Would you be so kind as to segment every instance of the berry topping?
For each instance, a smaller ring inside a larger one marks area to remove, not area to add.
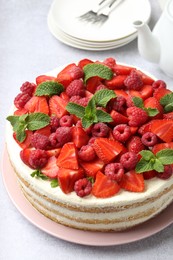
[[[155,91],[155,89],[166,88],[166,83],[162,80],[158,80],[154,82],[153,82],[152,86]]]
[[[44,167],[47,164],[48,160],[48,156],[46,151],[39,149],[35,149],[37,150],[32,150],[30,154],[29,160],[29,164],[30,164],[32,168],[36,169],[40,169]]]
[[[66,92],[69,97],[76,96],[84,97],[85,93],[84,85],[82,80],[78,79],[77,79],[73,81],[67,86],[66,91]]]
[[[93,127],[91,133],[92,131],[92,136],[95,137],[105,137],[107,136],[109,131],[109,127],[104,123],[99,122],[101,123],[96,123]]]
[[[27,81],[25,83],[24,82],[20,88],[21,92],[29,94],[31,97],[34,92],[36,88],[36,85],[33,83],[31,83]]]
[[[141,75],[140,75],[135,71],[137,70],[132,70],[129,75],[129,77],[128,75],[124,81],[124,85],[130,90],[140,90],[143,85],[143,83]]]
[[[86,146],[82,146],[79,151],[78,154],[78,156],[81,160],[86,161],[91,161],[95,159],[96,158],[96,154],[94,148],[90,145],[84,145]]]
[[[73,119],[71,115],[65,115],[61,117],[59,121],[60,126],[63,127],[71,127],[73,123]]]
[[[142,136],[141,140],[144,145],[149,147],[153,146],[158,143],[158,140],[157,135],[151,132],[147,132]]]
[[[127,111],[127,115],[129,119],[129,125],[132,126],[140,126],[145,123],[148,119],[148,117],[147,112],[140,108],[133,106],[135,107],[131,107],[127,108],[126,113]]]
[[[57,128],[56,133],[56,137],[58,141],[61,145],[61,146],[68,142],[70,142],[72,138],[72,134],[71,129],[70,127],[64,126],[65,127],[61,127]]]
[[[134,169],[138,161],[138,157],[136,153],[132,152],[127,152],[123,154],[120,159],[120,162],[125,169],[130,170]]]
[[[118,97],[114,99],[112,103],[112,109],[117,111],[120,112],[124,112],[126,108],[126,98],[120,95],[121,96],[116,96]]]
[[[45,150],[48,149],[50,142],[49,143],[49,138],[46,136],[38,133],[34,133],[31,138],[31,144],[34,148],[39,149]]]
[[[14,101],[14,105],[19,109],[24,108],[25,104],[30,100],[31,96],[27,93],[20,93],[15,97]]]
[[[122,124],[115,126],[113,130],[113,135],[114,139],[118,141],[123,142],[127,141],[131,135],[131,131],[129,126],[125,124]]]
[[[51,132],[55,132],[56,130],[59,126],[59,118],[55,116],[51,116],[50,121]]]
[[[86,178],[82,178],[84,179],[79,179],[79,180],[75,182],[74,189],[74,190],[79,197],[83,197],[88,195],[90,194],[92,189],[92,185],[90,181]]]
[[[171,165],[165,165],[164,168],[164,172],[161,172],[157,173],[157,177],[161,179],[165,180],[169,178],[170,178],[173,173],[173,170]]]
[[[106,176],[107,176],[112,180],[119,182],[121,180],[124,173],[124,169],[121,163],[109,163],[111,164],[107,164],[104,171]]]

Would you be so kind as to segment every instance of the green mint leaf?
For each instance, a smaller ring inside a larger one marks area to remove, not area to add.
[[[164,108],[164,111],[167,112],[172,112],[173,110],[173,103],[169,103],[171,104],[167,104]]]
[[[159,113],[158,109],[152,108],[145,108],[145,110],[148,114],[148,116],[152,117],[158,114]]]
[[[59,186],[58,180],[57,179],[53,179],[50,183],[51,187],[54,188]]]
[[[94,122],[96,122],[96,117],[95,119],[96,113],[96,106],[94,98],[91,98],[89,102],[88,101],[88,105],[85,107],[85,115],[84,113],[85,118],[87,118],[93,121]]]
[[[69,102],[66,107],[66,110],[71,114],[75,115],[80,118],[84,118],[83,117],[85,113],[85,107],[82,106],[72,102]]]
[[[35,170],[35,171],[31,173],[31,177],[41,178],[42,180],[46,180],[49,178],[43,174],[42,174],[40,170]]]
[[[16,134],[16,139],[21,143],[25,140],[26,136],[25,127],[23,125],[19,125],[16,131],[15,130]]]
[[[159,161],[164,165],[166,165],[173,164],[173,149],[164,149],[156,153],[156,156]]]
[[[164,167],[160,160],[156,159],[155,158],[155,162],[153,164],[153,169],[158,172],[163,172],[164,171]]]
[[[111,99],[116,97],[116,95],[114,91],[113,90],[103,89],[98,91],[94,94],[94,99],[97,106],[106,107],[107,104]]]
[[[85,128],[89,128],[94,122],[94,120],[92,119],[88,119],[88,118],[84,116],[82,119],[82,126]]]
[[[33,113],[29,114],[26,120],[28,130],[32,130],[31,131],[35,130],[40,129],[48,125],[50,121],[50,117],[47,115],[43,113],[37,112],[39,113]]]
[[[109,80],[112,79],[113,75],[113,73],[111,69],[107,66],[102,64],[92,63],[85,65],[83,69],[84,73],[84,82],[86,83],[87,80],[92,77],[97,76],[103,79]]]
[[[132,99],[135,106],[143,109],[144,108],[143,99],[139,97],[133,97]]]
[[[95,181],[93,177],[87,177],[88,181],[89,180],[93,185]]]
[[[110,113],[109,115],[108,113],[98,109],[96,110],[96,114],[98,122],[112,122],[113,120],[111,116],[110,117]]]
[[[152,170],[153,170],[153,162],[151,161],[147,161],[143,158],[141,158],[139,162],[137,164],[135,170],[137,173],[141,173],[146,172]]]
[[[19,125],[19,117],[21,116],[8,116],[6,119],[10,122],[12,126],[14,131],[16,131]]]
[[[139,153],[141,154],[143,159],[148,162],[149,161],[152,159],[155,159],[155,156],[151,151],[147,150],[143,150]]]
[[[169,105],[167,104],[173,103],[173,93],[169,93],[171,94],[167,94],[160,99],[160,104],[164,106]]]
[[[63,85],[55,81],[47,81],[45,82],[44,82],[38,85],[37,90],[36,88],[35,96],[46,96],[59,95],[62,91],[63,93],[64,88]]]

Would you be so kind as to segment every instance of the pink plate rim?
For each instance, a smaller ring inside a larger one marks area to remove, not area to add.
[[[160,231],[167,227],[173,223],[173,203],[167,207],[164,211],[154,218],[148,221],[129,230],[121,232],[96,232],[84,231],[71,228],[56,223],[46,217],[40,213],[27,201],[19,187],[14,170],[11,166],[8,155],[7,150],[5,147],[3,154],[1,167],[3,180],[5,187],[10,198],[14,205],[25,218],[34,225],[41,230],[57,238],[70,242],[83,245],[96,246],[107,246],[120,245],[137,241],[148,237],[155,234]]]

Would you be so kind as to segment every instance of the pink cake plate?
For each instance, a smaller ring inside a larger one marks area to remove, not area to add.
[[[8,158],[7,150],[5,149],[3,154],[2,163],[2,173],[4,184],[9,196],[13,203],[22,215],[29,221],[34,225],[43,231],[57,238],[70,242],[84,245],[97,246],[108,246],[124,244],[137,241],[148,237],[162,230],[168,226],[173,223],[173,203],[166,209],[160,214],[154,218],[148,221],[129,230],[121,232],[97,232],[83,231],[67,227],[56,223],[46,217],[37,211],[26,199],[22,193],[17,182],[16,176]]]

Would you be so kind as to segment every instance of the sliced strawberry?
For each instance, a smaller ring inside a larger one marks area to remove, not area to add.
[[[60,153],[57,159],[57,165],[62,168],[71,169],[77,169],[79,168],[78,163],[76,149],[74,143],[70,142],[72,143],[68,143],[64,144],[64,145],[61,149]]]
[[[58,157],[60,153],[61,149],[62,148],[54,148],[56,149],[47,150],[47,153],[49,157],[53,156]]]
[[[151,126],[150,127],[151,130],[150,131],[155,134],[162,140],[165,142],[169,143],[169,142],[173,141],[173,120],[165,119],[161,120],[157,119],[159,120],[154,120],[150,122]]]
[[[133,90],[129,90],[129,95],[132,97],[137,97],[142,98],[142,94],[141,96],[140,91]]]
[[[68,102],[60,97],[56,95],[55,95],[51,97],[49,101],[50,115],[53,116],[51,115],[55,115],[59,118],[60,118],[64,115],[67,114],[66,106]]]
[[[140,90],[141,98],[144,100],[147,98],[151,97],[153,94],[153,87],[150,85],[143,85]]]
[[[173,121],[173,112],[168,112],[170,113],[163,114],[163,118],[166,119],[172,119]]]
[[[142,80],[144,85],[152,85],[152,84],[154,81],[154,79],[147,75],[143,72],[139,70],[136,71],[142,76]]]
[[[132,170],[128,172],[123,175],[122,179],[119,184],[121,188],[122,188],[128,191],[135,192],[143,192],[145,188],[144,185],[144,178],[142,174],[138,174],[133,170]]]
[[[161,150],[166,149],[173,149],[173,142],[168,142],[170,143],[159,143],[153,146],[152,151],[154,154],[155,154]]]
[[[61,92],[60,97],[64,100],[68,102],[69,102],[69,98],[70,99],[66,92],[62,91],[64,92]]]
[[[19,116],[24,115],[22,114],[27,114],[28,112],[29,111],[24,108],[20,109],[19,109],[14,112],[14,115]]]
[[[107,198],[112,196],[119,192],[120,188],[120,186],[115,182],[108,178],[109,177],[103,174],[103,173],[99,171],[96,176],[96,179],[92,189],[92,193],[95,197],[100,198]]]
[[[151,130],[151,121],[147,123],[146,123],[139,128],[138,131],[139,134],[142,135],[147,132],[150,132]]]
[[[155,170],[150,170],[152,171],[143,172],[144,181],[145,180],[151,179],[155,177],[156,177],[157,173]]]
[[[89,98],[90,100],[93,96],[93,94],[89,91],[86,90],[85,93],[85,97]]]
[[[37,133],[47,136],[48,138],[51,133],[51,130],[50,125],[46,126],[46,127],[36,130],[35,133]]]
[[[81,148],[82,146],[87,144],[89,140],[89,137],[82,127],[79,127],[75,126],[73,127],[72,128],[72,140],[77,148]]]
[[[76,170],[61,168],[59,168],[58,175],[58,180],[60,187],[65,194],[72,192],[74,189],[74,185],[76,181],[83,178],[84,176],[84,172],[82,168],[80,168]]]
[[[78,79],[83,77],[83,70],[78,66],[74,63],[67,65],[63,70],[58,73],[57,77],[57,81],[66,87],[75,79]]]
[[[93,61],[89,59],[85,59],[87,58],[83,59],[78,62],[78,65],[82,70],[84,66],[88,64],[93,63]]]
[[[31,137],[32,139],[33,132],[29,130],[26,130],[25,133],[26,133],[26,137],[24,141],[22,143],[18,141],[16,137],[16,133],[14,131],[13,136],[13,137],[20,147],[23,149],[30,147],[31,143]]]
[[[92,77],[87,80],[86,86],[86,90],[92,93],[95,93],[97,87],[102,84],[101,79],[100,77],[96,76]]]
[[[116,63],[113,67],[113,71],[117,74],[115,75],[129,75],[131,71],[133,68],[128,66],[117,64]]]
[[[84,170],[86,174],[87,177],[93,177],[95,180],[96,173],[104,167],[104,162],[98,158],[95,159],[91,162],[80,161],[80,165]]]
[[[171,93],[171,90],[164,88],[159,88],[155,90],[153,94],[154,97],[159,101],[160,101],[160,99],[166,95]]]
[[[50,178],[56,178],[58,176],[59,168],[56,163],[57,159],[55,156],[51,156],[48,160],[47,164],[41,169],[41,172],[45,175]]]
[[[129,96],[126,91],[125,91],[121,89],[115,89],[114,91],[117,96],[123,96],[126,100]]]
[[[31,168],[32,168],[29,162],[29,160],[31,153],[32,150],[29,148],[24,148],[24,149],[20,151],[20,157],[23,162],[28,166]]]
[[[42,97],[38,96],[34,96],[25,104],[24,108],[29,112],[32,113],[39,112],[47,114],[49,114],[49,109],[47,101],[45,97],[41,96]]]
[[[111,80],[105,80],[105,84],[108,88],[113,90],[115,89],[119,89],[124,88],[124,80],[125,80],[127,76],[125,75],[116,75],[118,76],[114,76]]]
[[[56,77],[45,75],[41,75],[37,77],[36,80],[36,84],[38,85],[42,83],[42,82],[49,81],[56,81]]]
[[[108,163],[110,162],[117,157],[124,148],[124,147],[120,142],[106,138],[97,138],[94,142],[93,147],[97,155],[104,163]]]
[[[111,118],[112,116],[113,122],[110,123],[113,125],[124,124],[128,123],[129,119],[125,116],[118,112],[114,110],[112,110],[110,114]]]
[[[158,114],[155,116],[151,118],[153,119],[157,119],[162,118],[164,110],[163,112],[163,108],[159,102],[155,97],[150,97],[148,98],[144,101],[144,107],[147,108],[153,108],[158,110]]]

